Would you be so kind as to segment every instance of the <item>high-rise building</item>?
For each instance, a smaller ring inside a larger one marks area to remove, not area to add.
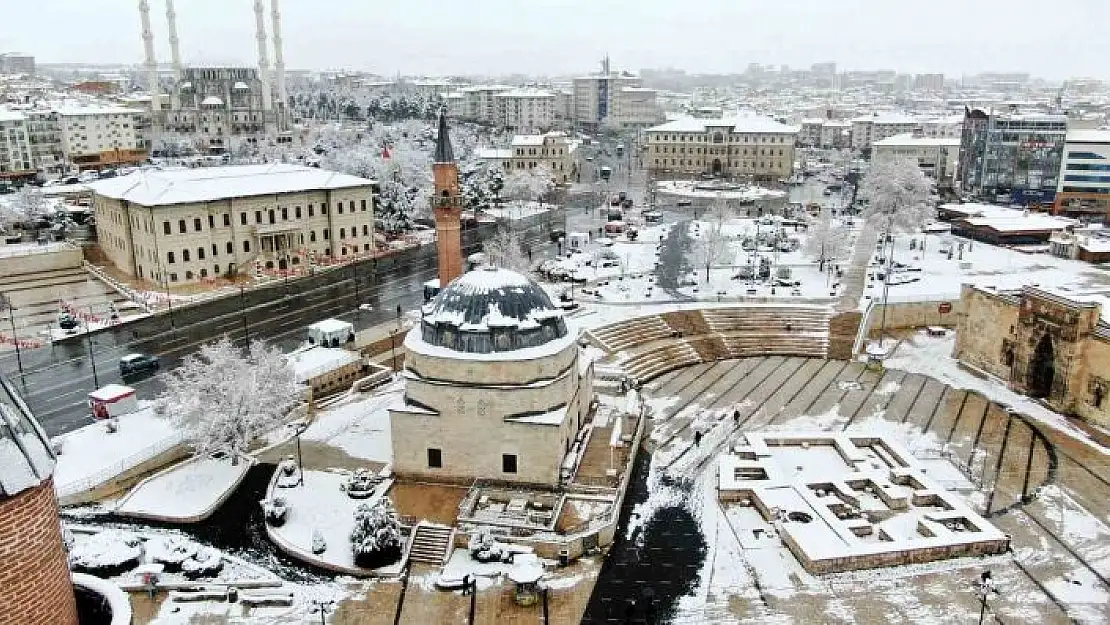
[[[26,116],[19,112],[0,109],[0,181],[32,176],[36,173],[28,130],[28,125]]]
[[[574,122],[587,128],[596,129],[605,125],[617,127],[647,127],[662,120],[656,101],[657,94],[654,90],[641,88],[640,78],[634,74],[612,72],[607,59],[602,63],[602,72],[573,78],[574,106]]]
[[[1054,213],[1096,222],[1110,221],[1110,131],[1084,129],[1067,131],[1061,170],[1054,205]]]
[[[963,189],[981,197],[1023,205],[1049,205],[1054,203],[1067,131],[1067,118],[1063,115],[1036,113],[1031,114],[1011,113],[1000,114],[977,109],[966,111],[964,128],[962,133],[959,172]]]
[[[919,74],[914,77],[914,89],[928,92],[939,93],[944,90],[944,74],[936,73],[928,73],[926,74]]]
[[[13,74],[34,75],[36,70],[35,61],[35,57],[29,55],[25,55],[9,53],[2,53],[0,56],[0,74]]]

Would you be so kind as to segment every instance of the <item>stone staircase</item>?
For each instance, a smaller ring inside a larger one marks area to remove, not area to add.
[[[455,530],[451,527],[421,521],[415,526],[409,557],[410,562],[424,563],[439,566],[445,563],[453,546]]]
[[[679,332],[684,336],[691,336],[707,334],[711,331],[703,316],[702,311],[698,310],[691,310],[687,311],[677,311],[664,313],[660,315],[662,318],[670,327]]]

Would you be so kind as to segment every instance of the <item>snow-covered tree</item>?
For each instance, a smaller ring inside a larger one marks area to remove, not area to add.
[[[523,247],[520,234],[516,231],[506,226],[501,226],[493,236],[483,242],[483,249],[489,262],[494,266],[523,273],[527,273],[531,268],[531,263]]]
[[[514,200],[527,201],[539,200],[554,188],[551,173],[545,166],[527,169],[515,170],[505,178],[502,192],[507,197]]]
[[[38,188],[30,185],[25,185],[18,193],[7,197],[0,204],[0,225],[34,221],[46,214],[47,208],[47,202]]]
[[[189,435],[196,454],[204,456],[219,451],[228,454],[234,464],[256,438],[282,424],[300,397],[302,387],[298,384],[285,356],[276,348],[259,341],[252,342],[248,353],[235,346],[228,337],[202,346],[197,353],[187,356],[180,366],[162,375],[164,389],[156,401],[157,412],[172,419]]]
[[[733,216],[732,206],[723,198],[718,196],[706,211],[703,222],[699,225],[692,248],[692,264],[698,268],[705,267],[706,281],[710,280],[710,270],[713,265],[732,261],[730,245],[730,240],[725,231],[725,225]]]
[[[391,500],[385,495],[372,504],[360,504],[354,512],[354,524],[350,536],[350,540],[356,565],[372,568],[386,563],[400,556],[402,544],[398,517]]]
[[[833,222],[829,210],[823,209],[817,216],[809,220],[807,235],[803,251],[807,255],[819,261],[819,270],[824,271],[826,263],[844,258],[850,248],[848,242],[849,234],[846,228]]]
[[[891,234],[899,232],[915,232],[934,217],[934,207],[931,200],[933,185],[920,169],[916,161],[908,159],[895,159],[873,166],[862,182],[858,196],[868,204],[860,215]]]

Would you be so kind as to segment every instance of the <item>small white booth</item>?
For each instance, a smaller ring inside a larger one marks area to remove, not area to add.
[[[584,250],[590,241],[590,236],[588,233],[578,232],[572,232],[568,234],[568,249],[572,250],[576,249],[580,251]]]
[[[95,419],[107,419],[138,411],[139,408],[135,389],[131,387],[117,384],[109,384],[93,392],[88,395],[90,408]]]
[[[329,318],[312,324],[308,326],[308,342],[313,345],[329,347],[338,347],[354,340],[355,334],[353,324],[343,321]]]

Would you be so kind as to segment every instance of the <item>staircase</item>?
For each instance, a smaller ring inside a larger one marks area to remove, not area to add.
[[[445,563],[454,541],[454,528],[446,526],[420,521],[414,529],[412,544],[409,554],[409,561],[430,564],[438,566]]]

